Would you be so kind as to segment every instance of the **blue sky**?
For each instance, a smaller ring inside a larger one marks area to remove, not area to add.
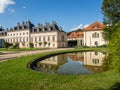
[[[38,22],[44,24],[45,22],[49,22],[56,21],[58,25],[62,27],[64,31],[68,32],[74,28],[83,27],[92,23],[96,21],[102,22],[103,18],[103,16],[101,12],[101,8],[103,0],[0,0],[0,6],[3,6],[1,7],[0,8],[0,26],[1,24],[4,28],[8,28],[13,27],[19,22],[22,22],[27,20],[29,19],[32,23],[36,25]]]

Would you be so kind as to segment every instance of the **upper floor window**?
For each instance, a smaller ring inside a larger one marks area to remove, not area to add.
[[[64,39],[64,35],[62,35],[61,39],[62,37],[62,41],[66,40]]]
[[[53,35],[52,40],[55,41],[55,37]]]
[[[92,34],[92,37],[95,38],[99,38],[99,33],[96,32]]]

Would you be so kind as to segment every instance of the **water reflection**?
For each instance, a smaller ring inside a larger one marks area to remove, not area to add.
[[[104,71],[103,64],[103,60],[105,56],[102,52],[97,52],[91,51],[93,52],[84,52],[70,53],[54,56],[41,61],[38,63],[37,64],[37,70],[42,72],[54,74],[54,73],[57,74],[87,74],[96,73]]]

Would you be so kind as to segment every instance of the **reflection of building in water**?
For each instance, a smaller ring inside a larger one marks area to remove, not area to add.
[[[67,59],[66,54],[61,54],[63,55],[59,55],[48,58],[39,62],[38,65],[37,65],[40,70],[40,71],[50,73],[56,73],[57,69],[63,64],[67,62]]]
[[[95,51],[97,52],[93,51],[95,52],[85,52],[84,55],[84,65],[97,66],[102,66],[103,62],[103,60],[105,56],[103,53],[99,52]]]
[[[103,71],[103,67],[102,66],[105,55],[104,54],[100,52],[91,51],[89,52],[83,52],[71,53],[67,54],[72,60],[81,61],[83,63],[84,67],[85,67],[92,72],[95,72],[93,73],[98,72],[102,72]]]
[[[68,53],[67,56],[71,58],[71,59],[76,61],[80,61],[84,62],[84,53],[82,52],[78,52],[74,53]]]

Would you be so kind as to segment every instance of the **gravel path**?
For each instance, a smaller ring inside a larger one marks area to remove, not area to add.
[[[0,62],[1,62],[13,59],[14,58],[18,58],[18,57],[30,55],[35,54],[46,52],[53,51],[65,50],[69,50],[74,48],[60,48],[56,49],[52,49],[42,50],[30,51],[26,51],[12,52],[7,51],[9,52],[5,51],[7,52],[0,52]]]

